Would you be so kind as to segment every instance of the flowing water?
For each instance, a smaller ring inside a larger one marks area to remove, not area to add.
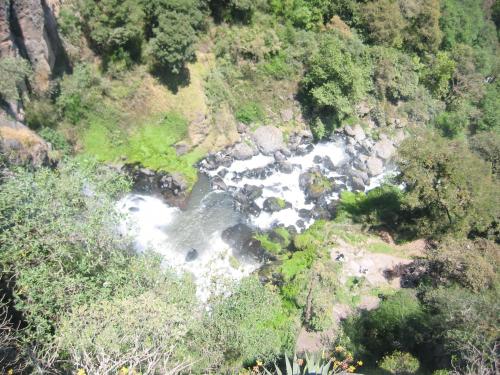
[[[339,139],[335,142],[322,143],[309,147],[308,151],[290,156],[286,161],[292,165],[291,173],[280,172],[276,166],[274,157],[260,154],[248,160],[232,162],[228,167],[221,166],[214,170],[205,170],[195,186],[185,209],[181,210],[175,207],[170,207],[159,197],[137,194],[129,194],[118,203],[119,211],[127,213],[128,218],[123,222],[122,229],[133,236],[138,251],[153,250],[163,255],[165,263],[175,269],[190,272],[194,275],[198,288],[198,293],[201,299],[206,299],[212,285],[225,279],[239,279],[249,274],[258,268],[260,264],[259,259],[237,246],[230,247],[221,237],[224,230],[237,224],[246,224],[259,229],[267,229],[277,225],[296,226],[299,231],[313,223],[314,219],[301,219],[300,210],[311,210],[315,204],[307,201],[305,193],[299,185],[300,174],[314,167],[321,170],[322,174],[329,178],[338,179],[340,183],[346,183],[346,179],[339,173],[320,166],[319,160],[325,160],[327,156],[335,168],[349,161],[343,140]],[[254,201],[261,210],[266,197],[279,197],[290,203],[291,207],[273,213],[261,211],[253,215],[239,209],[233,197],[234,193],[249,185],[262,188],[262,195]],[[218,191],[211,188],[209,178],[220,176],[227,187],[227,191]],[[382,176],[371,179],[368,189],[379,185]],[[333,192],[327,197],[328,201],[338,199],[338,193]],[[248,172],[265,170],[264,174],[257,175]],[[346,189],[350,188],[347,181]],[[303,225],[297,225],[301,220]]]

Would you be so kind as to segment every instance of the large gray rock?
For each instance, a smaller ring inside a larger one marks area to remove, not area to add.
[[[50,164],[50,153],[51,149],[50,145],[46,142],[34,132],[21,123],[7,118],[4,114],[0,113],[0,153],[4,155],[11,164],[28,165],[36,167]]]
[[[254,140],[257,146],[262,153],[266,155],[271,155],[275,152],[281,149],[285,146],[283,142],[283,134],[281,130],[273,126],[262,126],[255,131],[253,135]]]
[[[233,147],[233,149],[231,153],[234,159],[241,160],[246,160],[251,158],[254,154],[254,150],[250,146],[245,143],[239,143]]]
[[[384,170],[384,168],[382,160],[374,156],[370,156],[366,162],[367,171],[370,176],[376,176],[381,174]]]
[[[344,131],[348,136],[353,138],[358,142],[359,142],[363,141],[366,137],[366,135],[362,127],[358,124],[357,124],[352,127],[348,125],[344,126]]]
[[[389,139],[385,138],[379,141],[374,145],[373,150],[378,157],[384,160],[387,160],[391,158],[395,151],[395,148],[393,144]]]

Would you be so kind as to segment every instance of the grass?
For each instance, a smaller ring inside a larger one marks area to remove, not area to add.
[[[282,249],[282,248],[281,244],[274,242],[270,240],[268,235],[266,234],[259,234],[254,236],[255,239],[259,241],[262,247],[268,252],[272,254],[277,254],[281,253]]]

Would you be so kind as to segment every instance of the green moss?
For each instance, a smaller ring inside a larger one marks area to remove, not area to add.
[[[316,252],[312,249],[305,251],[298,251],[293,253],[291,257],[283,262],[281,268],[280,267],[281,272],[285,278],[285,280],[290,280],[298,274],[311,267],[313,262],[316,257]]]
[[[249,124],[259,122],[263,122],[265,118],[264,111],[260,103],[254,102],[249,102],[244,104],[236,110],[236,119],[246,124]]]
[[[184,176],[189,186],[193,185],[197,178],[197,170],[192,166],[204,155],[201,150],[194,150],[182,156],[178,156],[174,147],[175,143],[185,138],[187,134],[188,123],[183,117],[175,113],[168,113],[159,124],[146,124],[138,127],[129,135],[116,126],[112,119],[105,120],[98,118],[91,119],[90,124],[83,137],[84,152],[91,155],[102,161],[117,161],[120,157],[131,163],[137,162],[148,168],[169,172],[178,172]]]
[[[237,258],[233,256],[230,256],[229,259],[229,263],[231,267],[235,269],[239,269],[241,265]]]
[[[254,236],[255,239],[259,241],[262,247],[268,252],[272,254],[278,254],[282,251],[282,247],[281,244],[274,242],[270,240],[268,235],[266,234],[259,234]]]

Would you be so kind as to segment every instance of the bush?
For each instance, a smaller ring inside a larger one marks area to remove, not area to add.
[[[50,143],[53,149],[61,152],[64,154],[69,154],[72,148],[63,134],[56,130],[49,128],[44,127],[37,133],[46,141]]]
[[[189,15],[175,12],[165,12],[158,15],[158,26],[153,29],[154,36],[149,40],[149,52],[153,59],[153,64],[160,68],[166,68],[176,74],[180,73],[186,63],[194,61],[196,56],[194,48],[194,44],[197,40],[196,31],[192,26],[190,21]]]
[[[493,173],[495,174],[497,178],[499,177],[500,167],[500,134],[497,132],[482,132],[477,134],[469,139],[469,146],[473,152],[474,152],[484,160],[491,164]]]
[[[352,40],[348,43],[333,34],[329,33],[321,40],[319,50],[309,58],[302,83],[304,91],[315,110],[333,112],[339,122],[354,113],[354,105],[364,97],[370,86],[371,65],[365,50],[362,45]]]
[[[0,245],[0,265],[3,271],[2,278],[13,291],[15,309],[21,313],[28,326],[23,335],[36,340],[42,347],[49,341],[59,320],[72,306],[118,292],[122,289],[123,279],[127,274],[130,261],[126,256],[128,240],[118,236],[115,229],[119,218],[114,209],[115,199],[128,188],[128,182],[121,176],[91,161],[73,160],[62,164],[58,170],[41,169],[33,173],[22,170],[17,171],[14,177],[5,181],[0,192],[0,223],[2,230]]]
[[[398,1],[390,0],[379,0],[368,2],[362,5],[361,12],[363,23],[367,29],[367,36],[370,41],[375,43],[397,48],[402,46],[407,22],[404,18]]]
[[[39,99],[33,99],[26,103],[25,113],[26,111],[25,119],[26,123],[29,127],[33,129],[48,128],[55,128],[60,118],[57,112],[56,107],[50,99],[44,98]]]
[[[382,359],[379,363],[380,368],[387,371],[391,374],[398,375],[407,375],[416,374],[420,366],[419,361],[409,353],[396,351],[391,354],[384,357]]]
[[[282,306],[278,296],[260,284],[256,278],[252,277],[243,280],[231,289],[228,296],[215,298],[210,304],[210,312],[206,318],[209,329],[205,336],[216,354],[221,356],[220,363],[224,362],[228,368],[236,369],[242,364],[246,366],[253,364],[258,360],[268,363],[273,361],[282,353],[293,350],[294,340],[294,331],[297,327],[293,319],[287,316]]]
[[[244,104],[237,110],[235,115],[237,120],[246,124],[260,123],[264,122],[265,118],[264,111],[260,103],[253,102],[249,102]]]
[[[62,351],[68,354],[67,360],[74,373],[83,370],[88,374],[124,372],[144,372],[177,374],[190,369],[196,359],[191,337],[196,330],[198,320],[193,312],[196,308],[194,289],[184,280],[180,282],[173,277],[171,281],[163,285],[161,290],[150,291],[134,297],[120,297],[91,304],[76,308],[69,316],[64,317],[58,330],[58,342]]]
[[[397,162],[400,172],[398,180],[405,185],[406,195],[403,203],[406,208],[411,211],[411,216],[416,225],[416,229],[422,234],[434,237],[438,237],[448,234],[457,236],[475,233],[487,236],[495,236],[495,224],[500,216],[499,207],[496,191],[497,186],[491,171],[491,167],[475,155],[471,153],[463,142],[446,140],[431,132],[425,132],[403,142],[400,148]]]
[[[374,84],[377,95],[380,99],[386,99],[396,102],[399,100],[407,100],[413,97],[419,83],[419,73],[420,65],[417,61],[406,54],[401,53],[393,49],[380,47],[376,47],[371,50],[372,58],[374,62]]]
[[[0,83],[0,98],[9,101],[14,100],[18,100],[20,91],[26,80],[31,78],[32,74],[32,70],[28,61],[22,58],[11,57],[7,56],[0,59],[0,75],[2,79]]]

